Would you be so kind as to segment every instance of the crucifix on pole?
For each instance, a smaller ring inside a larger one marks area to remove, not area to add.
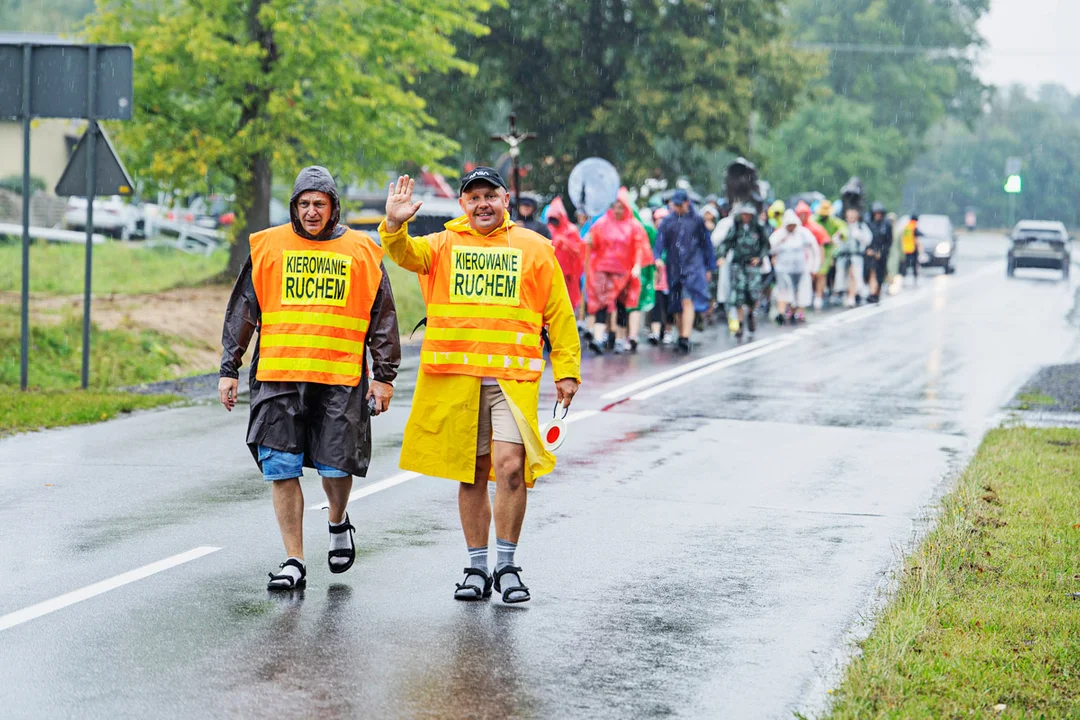
[[[520,146],[524,141],[536,138],[536,133],[530,132],[518,132],[516,122],[516,113],[510,113],[509,118],[509,132],[505,134],[492,135],[490,139],[503,141],[508,144],[512,167],[512,190],[515,208],[519,207],[520,196],[518,162],[520,151]]]

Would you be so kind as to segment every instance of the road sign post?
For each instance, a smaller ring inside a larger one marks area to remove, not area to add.
[[[133,77],[133,55],[131,46],[83,45],[58,41],[48,43],[0,43],[0,117],[23,121],[23,192],[20,363],[20,388],[26,391],[28,384],[29,327],[30,169],[30,131],[32,118],[85,118],[89,120],[87,132],[89,159],[86,172],[87,210],[87,238],[84,304],[82,388],[88,387],[90,302],[92,260],[93,200],[96,183],[96,138],[99,131],[96,119],[130,119],[132,115]]]
[[[22,188],[22,247],[20,333],[20,390],[26,390],[28,385],[29,311],[29,260],[30,238],[29,232],[30,206],[30,162],[31,122],[30,115],[31,93],[31,46],[23,46],[23,66],[22,81],[24,90],[22,99],[23,139],[24,150]]]
[[[1011,228],[1015,223],[1016,196],[1022,192],[1022,177],[1018,174],[1010,174],[1005,184],[1004,189],[1009,196],[1009,227]]]

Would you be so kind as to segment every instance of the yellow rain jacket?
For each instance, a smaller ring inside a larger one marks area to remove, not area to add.
[[[481,378],[468,375],[427,373],[421,368],[417,380],[410,417],[403,437],[400,467],[427,475],[447,478],[470,484],[474,482]],[[574,314],[562,273],[553,271],[551,291],[543,314],[551,342],[550,359],[555,380],[571,378],[580,381],[580,346]],[[530,382],[498,379],[523,439],[526,453],[525,480],[527,486],[532,487],[537,477],[550,473],[555,467],[556,457],[545,448],[541,438],[538,418],[539,380]],[[433,271],[433,242],[449,242],[454,235],[480,236],[463,216],[446,223],[444,231],[420,238],[409,237],[406,224],[396,233],[387,232],[384,220],[379,229],[383,250],[402,268],[425,276]],[[507,214],[502,226],[487,237],[506,233],[514,224]],[[557,262],[551,248],[551,262]]]

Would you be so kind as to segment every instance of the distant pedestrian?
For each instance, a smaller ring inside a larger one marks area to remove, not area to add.
[[[232,290],[224,321],[219,388],[220,402],[230,411],[235,408],[241,359],[258,330],[251,371],[251,396],[247,443],[266,480],[272,483],[273,503],[287,556],[278,573],[270,573],[269,590],[289,590],[305,586],[307,572],[303,548],[304,497],[299,481],[304,466],[317,470],[328,500],[330,544],[328,562],[331,573],[345,573],[355,562],[354,529],[346,511],[354,476],[365,477],[371,456],[370,405],[376,414],[388,409],[400,360],[398,326],[392,291],[382,262],[383,252],[368,236],[339,224],[340,204],[334,178],[322,167],[307,167],[298,174],[290,203],[290,223],[250,235],[251,254]],[[371,354],[371,384],[365,350]]]
[[[670,333],[669,294],[669,286],[667,280],[666,270],[662,262],[654,264],[654,278],[655,300],[653,308],[649,313],[650,331],[648,342],[653,345],[669,344],[675,342]],[[652,238],[654,249],[659,226],[670,213],[667,207],[655,208],[652,213],[653,227],[657,229]],[[663,260],[665,258],[659,257],[655,259]]]
[[[836,279],[835,288],[838,293],[844,293],[844,307],[853,307],[864,297],[863,266],[864,255],[872,240],[872,232],[864,221],[858,208],[848,207],[845,211],[845,218],[847,225],[847,237],[839,243],[836,255]]]
[[[769,242],[777,281],[774,296],[777,308],[776,320],[778,324],[801,322],[805,319],[804,310],[812,301],[812,285],[810,268],[818,264],[820,251],[817,241],[809,230],[802,226],[794,211],[786,210],[781,220],[781,227],[771,234]]]
[[[594,353],[603,354],[606,345],[615,348],[616,326],[627,328],[629,323],[629,311],[637,307],[640,298],[641,284],[634,281],[634,269],[639,268],[643,248],[647,243],[647,235],[643,226],[635,219],[626,188],[621,188],[615,201],[605,215],[590,228],[591,243],[590,260],[592,264],[591,284],[588,289],[588,311],[595,319],[593,337],[588,346]]]
[[[538,204],[536,199],[530,195],[521,195],[516,212],[516,223],[551,240],[551,235],[545,223],[539,220],[537,213]]]
[[[881,293],[886,281],[888,259],[893,241],[893,229],[892,224],[886,215],[886,207],[880,202],[874,202],[871,206],[871,216],[868,225],[872,235],[870,246],[866,249],[864,274],[868,289],[868,302],[875,303],[879,302]]]
[[[824,289],[825,276],[822,270],[826,249],[832,241],[828,232],[813,219],[811,206],[804,201],[800,201],[795,208],[795,212],[805,228],[813,234],[819,246],[818,259],[810,269],[815,292],[813,306],[817,309],[821,309],[822,301],[817,292],[819,286]]]
[[[679,333],[678,352],[690,353],[690,339],[694,326],[695,313],[707,311],[712,303],[707,288],[716,264],[714,251],[703,218],[692,210],[689,197],[685,190],[677,189],[671,199],[673,211],[659,226],[653,254],[656,260],[657,268],[665,268],[669,290],[669,310],[678,314]]]
[[[899,273],[905,283],[909,271],[913,272],[913,285],[918,285],[919,257],[922,251],[922,241],[923,234],[918,227],[918,215],[913,213],[902,231],[901,240],[901,247],[903,254],[903,265]]]
[[[547,213],[547,225],[555,252],[566,283],[571,303],[577,316],[582,308],[582,278],[585,270],[586,248],[576,225],[571,223],[561,197],[556,197],[549,206]]]
[[[835,279],[835,269],[833,261],[837,248],[847,239],[847,226],[845,222],[833,215],[833,206],[831,201],[826,199],[818,202],[814,219],[828,234],[829,240],[823,247],[822,263],[815,281],[815,296],[814,307],[819,309],[831,301]]]
[[[733,209],[736,221],[725,240],[722,249],[723,253],[731,252],[731,290],[727,305],[729,328],[735,337],[742,339],[744,322],[751,338],[756,331],[755,309],[758,303],[762,286],[762,266],[770,253],[770,244],[765,228],[759,219],[756,209],[751,203],[745,203]]]

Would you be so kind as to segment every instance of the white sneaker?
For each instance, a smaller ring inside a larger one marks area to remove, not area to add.
[[[823,310],[823,298],[815,296],[813,303],[813,309],[818,310]]]

